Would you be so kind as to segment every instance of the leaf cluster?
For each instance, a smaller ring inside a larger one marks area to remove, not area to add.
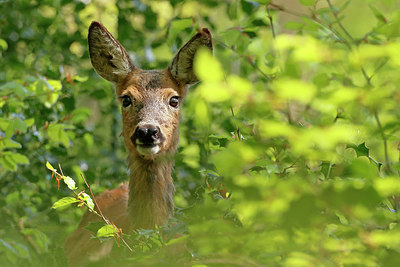
[[[62,250],[65,237],[74,230],[84,210],[67,208],[61,212],[51,209],[74,203],[90,203],[86,194],[80,200],[71,195],[70,188],[85,187],[79,176],[84,172],[95,194],[116,186],[127,179],[123,141],[120,136],[122,122],[112,86],[98,77],[91,68],[87,47],[87,28],[92,20],[101,20],[127,49],[135,64],[145,69],[164,69],[181,45],[201,27],[208,27],[213,35],[215,56],[200,52],[193,66],[202,82],[190,89],[184,104],[180,125],[180,142],[175,165],[176,206],[175,219],[166,226],[121,235],[135,252],[114,245],[113,256],[102,264],[215,265],[242,266],[278,265],[295,266],[335,266],[340,265],[399,266],[399,226],[400,164],[399,160],[400,104],[400,17],[398,1],[301,0],[297,1],[215,1],[126,1],[37,1],[15,0],[0,2],[0,145],[0,265],[66,265]],[[62,163],[64,172],[75,179],[76,184],[62,174],[55,177],[68,184],[59,188],[50,182],[54,168],[47,164]],[[115,227],[103,224],[88,227],[98,239],[116,235]]]

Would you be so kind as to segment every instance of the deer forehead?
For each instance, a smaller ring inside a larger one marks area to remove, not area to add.
[[[129,94],[138,99],[145,100],[150,95],[154,96],[167,97],[173,94],[178,95],[176,96],[184,97],[185,93],[185,87],[180,86],[170,75],[169,71],[165,70],[136,70],[131,72],[117,88],[117,94],[120,95],[125,94]]]

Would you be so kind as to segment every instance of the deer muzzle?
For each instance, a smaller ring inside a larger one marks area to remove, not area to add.
[[[132,136],[131,135],[131,140],[134,145],[140,154],[145,155],[152,155],[156,154],[160,151],[162,143],[164,142],[165,138],[159,126],[148,124],[143,125],[138,125],[135,130]]]

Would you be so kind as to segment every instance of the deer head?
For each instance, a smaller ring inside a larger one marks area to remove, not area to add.
[[[212,50],[212,41],[210,32],[206,29],[201,30],[179,50],[168,67],[163,70],[142,70],[133,64],[124,48],[107,30],[104,26],[97,22],[93,22],[89,29],[89,51],[92,64],[96,72],[105,79],[114,83],[116,87],[116,93],[121,103],[123,122],[123,135],[126,146],[130,154],[143,159],[151,160],[161,155],[173,154],[176,150],[178,138],[178,126],[180,107],[188,86],[199,81],[193,71],[193,62],[196,52],[202,47]]]

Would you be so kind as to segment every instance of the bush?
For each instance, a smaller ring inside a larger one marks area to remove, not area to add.
[[[176,51],[199,27],[209,27],[214,37],[215,57],[202,53],[196,58],[195,69],[202,82],[191,89],[185,102],[180,127],[180,144],[175,166],[176,202],[176,217],[168,229],[142,230],[130,234],[126,239],[133,245],[134,254],[122,248],[124,257],[112,258],[108,262],[165,263],[203,265],[240,265],[334,266],[338,265],[397,266],[400,260],[398,216],[400,187],[399,137],[400,131],[400,38],[399,2],[393,0],[377,1],[320,1],[310,0],[288,1],[281,5],[269,0],[213,1],[36,1],[14,0],[0,3],[0,168],[1,197],[0,202],[0,262],[4,265],[66,265],[62,250],[65,237],[74,230],[84,210],[72,208],[60,211],[52,209],[53,202],[72,195],[67,187],[54,185],[45,166],[48,160],[55,168],[60,162],[64,173],[74,178],[80,188],[84,187],[79,175],[83,171],[96,194],[116,186],[127,177],[124,148],[120,137],[121,121],[112,86],[98,77],[92,70],[87,49],[87,29],[92,19],[101,20],[128,50],[136,64],[146,69],[165,68]],[[185,244],[184,249],[173,257],[164,252],[178,244]]]

